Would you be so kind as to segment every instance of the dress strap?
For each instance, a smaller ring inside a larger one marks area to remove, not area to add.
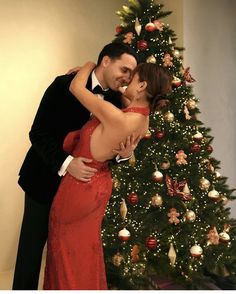
[[[145,116],[149,116],[150,112],[150,111],[149,107],[130,107],[122,109],[123,112],[132,112],[141,114]]]

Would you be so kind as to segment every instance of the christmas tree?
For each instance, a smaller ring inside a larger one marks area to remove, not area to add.
[[[129,0],[129,6],[125,6],[117,12],[121,22],[117,27],[114,42],[121,42],[129,45],[136,51],[140,62],[155,63],[168,69],[173,78],[173,93],[162,101],[158,110],[151,115],[149,131],[141,141],[133,156],[128,162],[112,166],[113,176],[113,194],[108,205],[103,225],[103,238],[108,278],[111,289],[160,289],[163,283],[177,289],[179,284],[185,289],[204,289],[211,288],[212,282],[223,288],[222,284],[228,281],[228,288],[231,281],[235,281],[236,263],[235,249],[236,221],[230,217],[230,208],[226,206],[227,202],[236,198],[226,183],[227,179],[219,173],[220,162],[213,157],[212,138],[209,129],[196,117],[200,112],[198,105],[199,100],[193,93],[193,83],[195,79],[191,76],[189,67],[185,67],[182,55],[183,48],[176,47],[176,35],[162,19],[172,12],[163,11],[163,5],[150,0]]]

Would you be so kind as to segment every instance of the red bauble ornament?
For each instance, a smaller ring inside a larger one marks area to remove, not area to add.
[[[206,149],[206,150],[208,153],[212,153],[213,151],[213,147],[210,145],[208,145]]]
[[[117,26],[116,29],[116,33],[119,34],[123,31],[123,27],[121,26]]]
[[[156,171],[152,174],[152,179],[156,182],[157,182],[161,183],[163,179],[163,174],[159,171],[158,170]]]
[[[191,146],[191,149],[190,147],[191,152],[196,153],[198,153],[199,152],[201,148],[199,144],[195,143]]]
[[[179,78],[175,77],[174,78],[172,81],[172,86],[176,88],[180,86],[181,84],[181,80]]]
[[[164,137],[164,133],[161,131],[157,131],[156,134],[157,139],[162,139]]]
[[[137,42],[137,48],[141,51],[143,51],[147,49],[148,48],[148,44],[147,41],[143,40],[141,40]]]
[[[150,139],[152,135],[150,131],[148,130],[146,134],[145,134],[143,138],[146,139]]]
[[[152,32],[156,30],[156,28],[154,24],[155,23],[150,22],[145,25],[145,30],[149,32]]]
[[[146,240],[145,244],[147,248],[151,250],[155,250],[157,246],[157,241],[154,237],[150,236],[146,239]]]
[[[138,203],[139,199],[138,195],[136,193],[132,192],[128,195],[128,202],[133,205],[136,205]]]
[[[120,230],[118,234],[119,239],[124,242],[129,240],[130,236],[130,232],[125,228],[121,230]]]

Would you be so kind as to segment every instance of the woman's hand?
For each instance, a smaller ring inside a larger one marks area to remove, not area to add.
[[[96,64],[93,62],[86,62],[80,69],[75,76],[71,83],[69,88],[73,95],[77,96],[77,95],[80,91],[80,87],[85,88],[88,80],[88,78],[92,70],[95,68]]]
[[[89,61],[85,63],[81,69],[81,70],[84,69],[91,71],[90,72],[95,68],[96,64],[94,62],[90,61]]]
[[[75,67],[69,70],[66,74],[68,75],[74,73],[75,74],[80,71],[81,67],[82,66],[79,66]]]
[[[140,140],[141,140],[141,136],[137,136],[135,137],[133,133],[132,135],[127,137],[125,143],[123,142],[120,143],[120,149],[114,149],[113,152],[117,155],[118,155],[122,158],[126,159],[131,157]]]
[[[66,74],[68,75],[74,73],[74,74],[78,73],[81,69],[83,67],[79,66],[77,66],[69,70]],[[92,62],[87,62],[93,64],[94,65],[93,68],[97,65],[96,64]]]

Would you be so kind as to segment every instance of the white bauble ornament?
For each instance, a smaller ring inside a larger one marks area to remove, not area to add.
[[[203,251],[203,249],[198,245],[197,244],[193,245],[190,249],[190,252],[193,257],[200,257],[202,255]]]
[[[193,134],[193,139],[196,141],[201,141],[203,139],[203,135],[198,131],[197,132],[194,136]]]
[[[124,242],[129,240],[130,236],[130,232],[125,228],[121,230],[120,230],[118,234],[119,239]]]
[[[216,190],[214,189],[208,192],[208,196],[211,200],[216,201],[218,201],[220,197],[219,192]]]
[[[216,178],[220,178],[221,176],[220,172],[216,171],[215,170],[215,174]]]
[[[219,234],[219,238],[220,242],[224,243],[228,243],[230,241],[230,237],[229,234],[224,231]]]
[[[152,175],[153,180],[157,182],[161,183],[163,178],[163,174],[159,171],[157,171],[159,170],[155,171]]]

